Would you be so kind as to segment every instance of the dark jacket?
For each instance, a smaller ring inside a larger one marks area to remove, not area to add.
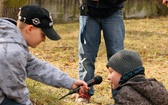
[[[88,15],[92,17],[101,18],[107,17],[111,15],[117,11],[117,10],[121,10],[124,6],[124,1],[126,0],[98,0],[100,1],[87,0],[88,11]]]
[[[91,0],[87,0],[87,3],[89,7],[98,8],[117,8],[115,7],[119,8],[123,8],[124,7],[124,3],[123,2],[127,0],[99,0],[98,2],[96,1]]]
[[[155,78],[145,79],[144,75],[138,75],[133,77],[126,82],[121,85],[117,88],[118,92],[116,96],[115,103],[115,105],[168,105],[168,92],[165,87],[164,87],[162,83],[158,82]]]

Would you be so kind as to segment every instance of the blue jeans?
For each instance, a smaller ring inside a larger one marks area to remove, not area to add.
[[[13,100],[8,98],[5,98],[1,104],[0,105],[23,105],[21,104],[20,104]]]
[[[79,48],[82,48],[82,50],[79,49],[79,71],[78,69],[79,75],[79,79],[86,81],[87,81],[93,78],[94,76],[95,65],[94,65],[97,55],[100,43],[101,43],[101,31],[103,31],[103,34],[105,42],[107,55],[107,59],[108,61],[110,57],[117,52],[123,49],[124,49],[124,44],[125,30],[123,18],[122,10],[118,10],[117,12],[108,17],[104,18],[93,18],[88,16],[86,20],[86,26],[83,27],[83,31],[80,33],[79,38],[80,36],[79,44]],[[92,95],[94,94],[94,90],[92,86],[90,90],[89,89],[89,94]]]
[[[86,22],[87,16],[80,16],[79,19],[79,24],[80,28],[79,26],[80,30],[79,28],[80,32],[79,30],[78,44],[79,45],[78,48],[79,52],[83,54],[84,54],[83,48],[81,44],[83,43],[83,41],[82,36],[83,38],[82,34],[83,36],[82,32],[83,34],[85,27],[86,29],[85,25],[86,27]],[[79,58],[81,61],[81,57],[79,54]]]

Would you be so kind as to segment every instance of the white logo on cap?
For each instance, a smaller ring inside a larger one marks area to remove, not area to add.
[[[37,18],[33,18],[35,19],[32,19],[33,24],[36,25],[40,24],[41,23],[39,19]]]
[[[51,13],[49,17],[52,22],[49,23],[49,26],[53,26],[53,20],[51,15]]]
[[[53,26],[53,22],[51,22],[50,21],[49,26]]]
[[[52,22],[53,20],[51,14],[51,12],[49,17]]]

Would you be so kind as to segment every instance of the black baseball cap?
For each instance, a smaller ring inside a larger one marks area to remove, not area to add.
[[[51,16],[48,11],[44,8],[38,5],[27,5],[25,6],[24,6],[20,8],[20,12],[18,18],[20,21],[25,23],[30,24],[36,27],[41,28],[44,33],[49,39],[53,40],[57,40],[61,39],[61,38],[54,29],[53,26],[53,21]]]

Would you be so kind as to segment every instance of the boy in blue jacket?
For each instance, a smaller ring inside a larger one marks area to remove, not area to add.
[[[53,23],[52,19],[47,10],[39,6],[35,5],[28,5],[21,7],[18,16],[17,25],[17,27],[15,22],[11,19],[0,18],[0,105],[32,105],[32,103],[29,98],[29,91],[25,83],[26,76],[27,77],[35,80],[57,88],[62,87],[68,89],[74,89],[80,86],[82,86],[82,88],[88,89],[87,85],[84,81],[78,80],[76,80],[70,77],[59,69],[46,62],[39,59],[32,55],[29,51],[28,46],[34,48],[43,41],[45,41],[45,39],[46,35],[49,39],[54,40],[58,40],[61,38],[60,37],[53,28]],[[85,90],[80,89],[79,93],[84,91]]]

